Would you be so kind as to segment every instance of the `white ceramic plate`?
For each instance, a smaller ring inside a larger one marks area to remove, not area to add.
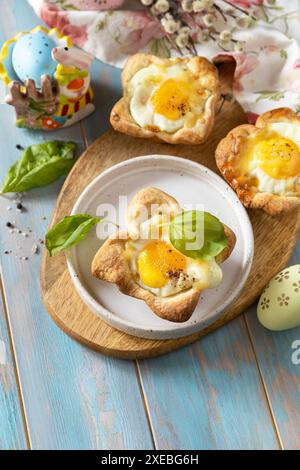
[[[182,208],[191,209],[190,204],[203,204],[205,210],[216,216],[233,230],[237,237],[236,247],[228,260],[222,264],[223,280],[219,288],[205,290],[192,317],[185,323],[174,323],[158,318],[144,302],[120,293],[115,285],[93,278],[90,273],[91,261],[102,243],[96,235],[101,225],[92,230],[86,239],[69,251],[67,259],[70,274],[76,289],[84,302],[105,321],[116,328],[136,336],[155,339],[164,339],[181,337],[203,329],[220,317],[222,313],[238,296],[248,276],[251,267],[254,249],[253,232],[247,213],[234,192],[225,181],[204,166],[183,158],[159,155],[149,155],[128,160],[114,166],[100,174],[84,191],[75,205],[72,214],[87,213],[94,215],[104,215],[99,213],[99,204],[113,204],[116,208],[121,228],[125,228],[125,207],[119,208],[119,195],[127,196],[129,201],[141,188],[152,186],[162,189],[177,199]],[[111,226],[111,233],[116,229]]]

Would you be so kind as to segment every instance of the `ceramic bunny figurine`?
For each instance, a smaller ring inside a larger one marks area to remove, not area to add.
[[[59,86],[59,106],[56,118],[63,120],[68,119],[68,126],[87,116],[94,110],[94,105],[92,104],[93,94],[90,84],[90,76],[89,71],[93,58],[90,54],[74,47],[57,47],[52,50],[52,57],[58,64],[54,76]]]
[[[91,55],[73,46],[71,40],[67,37],[63,37],[56,29],[48,30],[42,27],[38,27],[28,33],[21,33],[4,44],[1,51],[0,60],[0,76],[9,88],[9,92],[5,102],[15,107],[17,117],[16,122],[17,126],[35,129],[52,130],[73,125],[94,111],[93,94],[90,84],[90,78],[89,69],[93,59]]]

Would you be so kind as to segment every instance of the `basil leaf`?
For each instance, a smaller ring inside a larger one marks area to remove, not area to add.
[[[75,163],[74,156],[76,146],[73,142],[54,141],[45,143],[32,145],[25,150],[20,159],[11,167],[6,176],[1,193],[14,192],[22,192],[33,188],[45,186],[53,182],[63,175],[67,174]]]
[[[92,228],[102,220],[100,217],[93,217],[87,214],[79,214],[77,215],[67,216],[51,228],[46,235],[46,247],[51,257],[52,256],[71,247],[76,245],[85,238]]]
[[[228,245],[228,241],[224,231],[224,227],[220,220],[207,212],[197,211],[195,210],[183,212],[178,215],[171,221],[170,228],[170,238],[171,242],[176,249],[185,255],[191,258],[198,259],[209,260],[217,256]]]

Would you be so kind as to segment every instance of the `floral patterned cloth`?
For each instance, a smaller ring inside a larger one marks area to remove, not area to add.
[[[231,0],[231,3],[246,9],[255,7],[255,16],[260,18],[253,27],[235,32],[238,41],[245,41],[245,48],[243,52],[223,52],[213,40],[201,44],[197,42],[197,33],[193,39],[198,53],[211,59],[218,58],[222,60],[231,57],[236,61],[236,67],[233,88],[234,95],[244,109],[250,122],[254,122],[257,116],[263,112],[276,107],[288,106],[300,113],[300,0]],[[142,51],[166,57],[179,55],[176,50],[172,50],[158,21],[142,9],[139,1],[127,0],[28,0],[36,12],[49,27],[56,27],[64,34],[69,35],[75,44],[92,53],[102,61],[121,68],[128,56],[138,51]]]

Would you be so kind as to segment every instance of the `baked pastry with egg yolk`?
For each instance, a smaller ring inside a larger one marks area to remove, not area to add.
[[[115,130],[137,137],[149,138],[174,144],[180,143],[187,144],[200,144],[206,140],[213,126],[216,105],[220,95],[218,73],[216,67],[206,59],[202,57],[167,59],[163,59],[152,55],[136,54],[129,59],[122,72],[123,97],[114,107],[111,113],[111,123]]]
[[[155,314],[164,319],[175,322],[183,322],[189,319],[197,305],[201,292],[206,288],[218,287],[222,279],[222,272],[219,264],[229,257],[235,245],[235,235],[227,226],[223,226],[226,239],[226,245],[216,257],[208,260],[190,258],[176,249],[170,241],[168,228],[170,219],[183,211],[176,200],[157,188],[146,188],[137,193],[129,205],[127,212],[127,231],[120,231],[108,238],[97,252],[92,263],[92,274],[99,279],[116,284],[121,292],[146,302]],[[153,205],[155,209],[153,214]]]
[[[246,124],[233,129],[219,144],[216,150],[216,161],[219,168],[224,177],[237,193],[240,199],[246,207],[262,209],[273,216],[285,211],[289,211],[300,206],[300,118],[291,110],[287,108],[279,108],[262,114],[258,119],[255,126]]]

